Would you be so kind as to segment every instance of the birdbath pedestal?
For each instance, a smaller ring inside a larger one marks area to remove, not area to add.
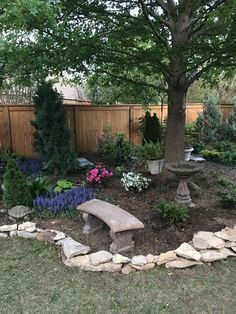
[[[165,166],[169,171],[173,173],[177,176],[179,180],[179,184],[176,193],[175,198],[176,202],[189,207],[195,207],[195,204],[193,204],[188,186],[187,181],[191,176],[199,171],[200,171],[200,167],[199,167],[192,163],[188,162],[177,162],[173,163],[169,163]]]

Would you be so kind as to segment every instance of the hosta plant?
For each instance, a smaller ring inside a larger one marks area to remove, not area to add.
[[[124,186],[126,191],[137,192],[141,192],[149,187],[151,180],[152,179],[145,178],[142,174],[134,172],[129,172],[123,174],[121,181]]]

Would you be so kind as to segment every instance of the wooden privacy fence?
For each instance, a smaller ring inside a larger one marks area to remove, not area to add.
[[[99,139],[102,135],[104,126],[111,125],[113,130],[123,132],[130,140],[134,144],[140,143],[141,139],[140,135],[137,130],[138,124],[138,119],[144,115],[144,110],[142,105],[126,105],[104,106],[71,106],[67,105],[66,109],[69,127],[71,131],[73,142],[77,151],[82,153],[89,152],[95,152],[98,148]],[[34,156],[32,145],[32,141],[34,129],[31,125],[30,121],[34,119],[34,107],[31,105],[23,106],[11,105],[9,106],[0,106],[0,146],[9,146],[13,151],[25,156]],[[198,115],[202,110],[202,103],[193,103],[187,105],[186,116],[186,122],[189,123],[195,121]],[[222,105],[223,120],[228,117],[232,109],[232,105]],[[150,108],[152,113],[157,113],[158,117],[161,118],[161,106],[151,106]],[[167,118],[167,105],[163,106],[163,119]]]

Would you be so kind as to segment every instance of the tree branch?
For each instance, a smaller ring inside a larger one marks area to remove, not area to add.
[[[167,89],[162,85],[157,85],[152,83],[144,82],[146,81],[137,80],[124,76],[117,75],[105,70],[100,70],[102,69],[95,71],[98,73],[103,73],[108,75],[119,80],[122,80],[137,85],[149,87],[157,89],[161,90],[159,91],[167,92]]]
[[[170,48],[170,47],[167,40],[158,32],[155,26],[151,20],[150,19],[148,9],[146,5],[143,0],[138,0],[142,7],[142,8],[144,15],[145,18],[147,22],[151,28],[154,34],[157,38],[165,47],[168,52]]]

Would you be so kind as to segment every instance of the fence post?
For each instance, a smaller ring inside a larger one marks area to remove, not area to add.
[[[12,148],[11,131],[10,117],[9,110],[9,106],[4,106],[3,109],[3,145],[9,147],[11,150]]]

